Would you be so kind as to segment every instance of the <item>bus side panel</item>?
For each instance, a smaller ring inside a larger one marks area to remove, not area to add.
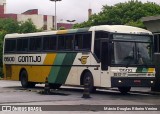
[[[43,69],[46,69],[42,66],[22,66],[12,65],[11,68],[12,70],[10,78],[7,79],[9,79],[18,81],[19,80],[20,72],[22,68],[26,70],[28,75],[28,81],[33,82],[45,82],[45,77],[46,79],[47,71],[46,73],[42,73]]]
[[[74,85],[80,85],[80,82],[78,81],[79,77],[78,72],[78,67],[74,66],[73,65],[67,77],[65,84]]]
[[[50,72],[55,60],[57,54],[55,53],[51,53],[47,54],[42,54],[43,57],[41,58],[45,58],[42,65],[32,66],[33,65],[26,67],[26,68],[28,72],[29,76],[29,81],[34,82],[38,82],[42,83],[45,82],[46,78],[47,77],[48,77]]]
[[[14,80],[19,80],[20,73],[21,69],[25,69],[27,71],[28,75],[28,81],[33,82],[41,82],[39,83],[45,82],[46,76],[47,78],[51,70],[51,68],[53,65],[56,55],[57,54],[54,53],[50,54],[45,54],[41,56],[44,56],[45,59],[43,60],[43,64],[37,65],[28,64],[24,65],[21,63],[23,65],[18,64],[20,65],[14,65],[10,68],[12,68],[12,72],[11,79]]]
[[[97,87],[101,86],[101,79],[100,75],[101,71],[100,63],[97,63],[97,62],[94,56],[91,54],[91,65],[92,65],[94,66],[90,68],[90,70],[92,74],[94,82],[94,86],[98,86]]]
[[[44,74],[42,74],[42,69],[45,67],[39,66],[28,66],[26,67],[28,74],[28,81],[33,82],[44,82],[45,80]]]
[[[64,84],[71,69],[71,67],[75,58],[77,54],[78,53],[57,53],[57,55],[55,59],[54,64],[52,67],[48,77],[49,81],[48,79],[49,83],[53,83]]]
[[[89,52],[80,52],[82,53],[78,53],[75,58],[73,64],[73,66],[72,66],[67,78],[65,84],[74,85],[80,85],[80,80],[82,72],[89,67],[90,63],[90,57]]]
[[[83,71],[87,70],[91,72],[94,80],[94,86],[100,86],[100,67],[99,65],[94,58],[91,53],[78,53],[76,57],[72,67],[70,71],[66,81],[65,84],[76,85],[80,85],[81,76],[83,72]]]

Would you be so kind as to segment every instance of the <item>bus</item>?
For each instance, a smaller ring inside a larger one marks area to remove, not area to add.
[[[150,87],[154,86],[155,82],[155,69],[153,63],[153,36],[151,32],[147,30],[135,27],[123,25],[99,25],[86,28],[63,30],[43,32],[32,33],[22,34],[14,33],[16,34],[7,34],[4,39],[3,58],[3,65],[4,75],[5,79],[10,80],[16,80],[21,82],[22,87],[26,88],[35,86],[35,84],[42,83],[47,79],[50,87],[54,89],[58,89],[62,85],[83,86],[86,80],[88,83],[90,92],[95,90],[97,88],[111,88],[116,87],[122,93],[126,93],[130,91],[131,87]]]

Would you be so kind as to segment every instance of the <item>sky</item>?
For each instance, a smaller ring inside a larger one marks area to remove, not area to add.
[[[59,2],[57,2],[57,8],[56,6],[57,12],[57,19],[58,21],[63,20],[63,21],[70,20],[76,20],[75,22],[77,23],[85,21],[87,21],[88,17],[88,9],[90,8],[92,9],[92,13],[98,13],[100,12],[102,7],[107,4],[108,5],[110,6],[121,2],[122,3],[123,3],[130,0],[63,0]],[[6,0],[7,3],[6,8],[7,13],[13,13],[20,14],[26,11],[26,10],[33,9],[37,9],[39,10],[39,14],[48,15],[54,15],[55,13],[55,2],[51,2],[50,0]],[[150,1],[148,2],[154,2],[160,5],[160,0],[138,0],[144,2]]]

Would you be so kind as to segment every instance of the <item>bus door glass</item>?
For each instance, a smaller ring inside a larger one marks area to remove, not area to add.
[[[101,40],[100,49],[100,53],[101,57],[100,55],[101,59],[101,70],[103,71],[104,70],[108,70],[108,44],[107,40]]]
[[[108,71],[109,61],[108,46],[108,41],[106,40],[101,40],[100,43],[100,53],[101,67],[101,75],[100,73],[101,79],[100,77],[101,81],[101,87],[109,87],[110,86],[110,82],[109,79],[110,81],[110,76],[108,75],[110,75]]]

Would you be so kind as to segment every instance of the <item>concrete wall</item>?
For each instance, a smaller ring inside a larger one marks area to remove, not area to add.
[[[54,17],[52,16],[47,16],[47,30],[49,30],[53,29],[54,21]]]
[[[17,21],[25,21],[29,19],[31,19],[34,24],[35,24],[38,29],[40,29],[44,27],[45,24],[47,30],[51,30],[52,27],[53,29],[53,18],[55,17],[51,16],[46,15],[48,16],[46,16],[47,20],[45,20],[45,16],[43,15],[28,15],[24,14],[26,15],[22,14],[18,14],[17,19]]]
[[[18,14],[17,19],[19,21],[25,21],[29,19],[31,19],[34,24],[35,24],[38,29],[41,29],[44,25],[43,15],[26,15]]]

